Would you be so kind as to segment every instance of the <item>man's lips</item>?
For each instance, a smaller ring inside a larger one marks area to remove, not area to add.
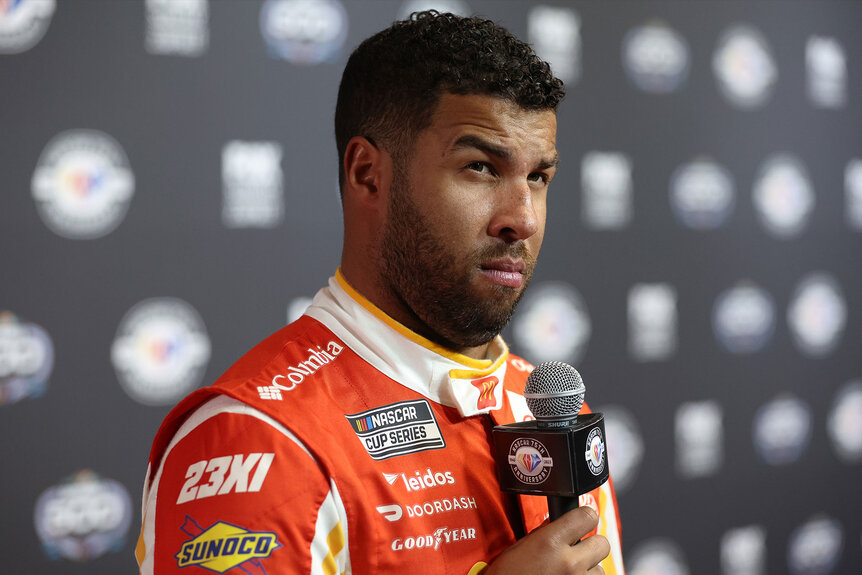
[[[480,267],[481,273],[489,280],[495,284],[516,289],[522,288],[524,281],[524,277],[523,273],[526,268],[524,260],[512,258],[501,258],[484,263]]]

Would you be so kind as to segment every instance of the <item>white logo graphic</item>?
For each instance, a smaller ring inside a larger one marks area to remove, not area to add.
[[[437,514],[468,509],[477,509],[477,504],[474,497],[470,497],[462,496],[428,501],[421,504],[409,505],[405,507],[410,518],[427,516]]]
[[[802,280],[796,289],[788,308],[787,319],[794,342],[801,351],[807,355],[820,357],[826,355],[835,349],[841,339],[847,319],[847,304],[836,281],[826,274],[818,273],[809,276]]]
[[[312,375],[335,359],[343,350],[342,346],[333,341],[329,341],[325,350],[321,346],[317,346],[317,349],[308,348],[306,351],[310,354],[305,361],[299,362],[297,365],[289,366],[285,374],[278,374],[272,378],[272,388],[259,388],[259,390],[269,390],[274,389],[282,391],[292,391],[295,387],[303,382],[305,378]],[[282,398],[278,393],[278,399]],[[264,399],[262,392],[261,398]]]
[[[472,12],[465,2],[458,0],[406,0],[402,5],[398,13],[398,19],[406,19],[414,12],[418,12],[433,9],[441,13],[450,13],[465,17],[470,16]]]
[[[808,40],[806,46],[806,64],[808,96],[815,106],[826,108],[839,108],[845,105],[847,98],[847,72],[846,57],[843,49],[835,38],[811,36]]]
[[[777,71],[771,51],[763,35],[751,25],[738,25],[729,29],[721,36],[713,57],[713,68],[722,94],[733,104],[742,108],[752,108],[764,104],[770,95],[777,78]]]
[[[568,85],[573,85],[581,76],[581,47],[580,20],[576,12],[568,8],[542,5],[531,7],[527,16],[528,40],[539,57],[550,64],[555,75]]]
[[[347,13],[339,0],[266,0],[261,9],[260,24],[262,33],[272,56],[290,61],[295,64],[314,65],[333,60],[338,56],[347,36]]]
[[[50,229],[61,236],[72,239],[90,239],[102,237],[115,229],[123,221],[134,191],[134,178],[124,151],[112,137],[100,132],[85,130],[73,130],[56,135],[47,145],[40,157],[32,179],[32,192],[41,218]]]
[[[259,492],[267,475],[274,458],[274,453],[252,453],[230,455],[199,461],[190,465],[185,476],[187,480],[181,489],[176,503],[180,504],[198,499],[233,493]],[[207,477],[201,482],[206,472]],[[254,468],[254,476],[250,474]]]
[[[587,309],[579,293],[571,286],[564,283],[552,282],[532,286],[524,298],[512,323],[513,336],[519,347],[525,350],[524,354],[537,362],[563,360],[576,364],[584,354],[591,334],[591,324]]]
[[[514,440],[510,446],[508,457],[508,462],[515,477],[522,483],[532,485],[542,484],[549,476],[553,465],[553,461],[544,445],[533,438],[526,437]]]
[[[639,89],[654,93],[667,93],[679,89],[687,79],[690,61],[688,44],[684,37],[664,23],[660,22],[646,24],[630,31],[625,37],[622,48],[623,66],[628,76]]]
[[[842,554],[844,534],[841,524],[837,521],[827,517],[822,516],[814,518],[798,528],[792,533],[788,547],[788,561],[792,575],[801,575],[824,574],[832,573]]]
[[[182,300],[171,298],[154,298],[137,303],[121,320],[111,351],[111,359],[123,389],[135,400],[146,405],[164,405],[174,403],[199,384],[210,357],[211,346],[204,323],[195,309]]]
[[[152,54],[168,54],[184,56],[200,56],[207,50],[209,39],[209,0],[146,0],[146,50]]]
[[[439,472],[432,471],[432,468],[427,468],[423,471],[415,470],[411,476],[405,473],[391,474],[383,473],[384,477],[389,484],[394,485],[400,478],[407,492],[418,491],[439,486],[455,484],[455,479],[451,471]]]
[[[805,167],[796,159],[788,155],[777,155],[768,159],[761,167],[753,188],[753,199],[758,217],[767,230],[778,238],[789,238],[799,235],[806,225],[815,203],[814,193]]]
[[[644,454],[644,445],[641,432],[636,420],[630,411],[619,405],[601,407],[596,411],[604,414],[605,422],[607,458],[617,494],[627,490],[634,482]]]
[[[235,140],[227,143],[222,150],[222,168],[223,200],[222,217],[225,225],[232,228],[247,227],[274,227],[283,220],[284,212],[282,158],[282,146],[274,142],[244,142]]]
[[[720,294],[717,299],[713,311],[713,326],[717,339],[728,352],[740,354],[753,353],[761,350],[771,338],[775,323],[775,313],[773,301],[769,294],[759,287],[748,282],[744,282]]]
[[[36,530],[49,558],[64,558],[76,561],[92,560],[109,552],[121,550],[131,522],[131,500],[125,488],[116,481],[99,477],[91,471],[81,471],[59,485],[49,488],[41,494],[36,503],[35,516]]]
[[[858,463],[862,458],[862,380],[857,379],[846,384],[836,395],[828,417],[827,431],[838,456],[847,463]]]
[[[605,445],[600,427],[595,427],[589,433],[586,441],[585,458],[589,469],[591,473],[597,476],[603,472],[605,467]]]
[[[862,159],[856,159],[849,161],[845,169],[845,216],[849,226],[853,229],[858,230],[862,230]]]
[[[760,407],[755,415],[753,427],[754,443],[758,453],[766,463],[777,466],[792,463],[798,460],[807,448],[811,438],[812,417],[810,408],[798,398],[788,395],[783,395]]]
[[[38,397],[45,393],[48,379],[52,371],[54,360],[54,348],[50,338],[43,328],[35,324],[23,322],[10,312],[0,312],[0,406],[14,403],[29,397]]]
[[[403,511],[401,507],[395,503],[391,505],[377,506],[376,510],[384,516],[384,518],[391,522],[399,521],[403,516]]]
[[[0,3],[0,53],[7,54],[21,53],[35,46],[44,36],[49,26],[56,7],[56,0],[5,0]]]
[[[677,410],[675,420],[676,448],[676,466],[680,475],[687,478],[708,476],[717,472],[723,460],[723,431],[722,410],[716,400],[682,404]]]
[[[625,154],[613,152],[589,152],[582,158],[581,175],[582,195],[583,199],[582,218],[587,226],[596,229],[619,229],[627,226],[632,217],[633,190],[632,175],[632,162]]]
[[[721,555],[722,575],[766,575],[766,533],[764,527],[755,525],[728,530],[723,536],[721,542]]]
[[[637,284],[630,289],[628,296],[629,353],[638,361],[653,361],[667,359],[677,350],[677,298],[676,291],[670,284]]]
[[[667,539],[655,538],[641,543],[634,548],[626,562],[626,572],[630,575],[686,575],[690,574],[683,552],[677,544]]]
[[[394,551],[430,549],[437,550],[441,544],[449,544],[455,542],[472,540],[476,540],[476,532],[475,528],[456,528],[440,527],[431,534],[412,537],[398,538],[392,541],[391,548]]]
[[[673,212],[680,222],[691,228],[700,229],[713,229],[722,225],[734,208],[736,192],[732,174],[725,168],[708,159],[700,159],[677,168],[672,175],[670,187],[670,199]]]

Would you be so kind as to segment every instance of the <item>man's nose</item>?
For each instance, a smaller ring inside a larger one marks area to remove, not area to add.
[[[499,237],[508,242],[525,240],[535,234],[538,230],[540,225],[536,194],[537,192],[531,188],[530,184],[526,179],[508,182],[499,190],[498,203],[494,216],[489,224],[488,234],[493,237]]]

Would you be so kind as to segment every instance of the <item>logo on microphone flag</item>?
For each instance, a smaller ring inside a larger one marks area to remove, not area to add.
[[[598,476],[604,471],[605,463],[605,448],[604,441],[600,427],[595,427],[588,435],[586,443],[585,459],[592,474]]]
[[[513,441],[509,449],[508,460],[513,475],[522,483],[530,485],[538,485],[547,480],[553,466],[553,460],[549,455],[547,448],[540,442],[530,437],[522,437]]]

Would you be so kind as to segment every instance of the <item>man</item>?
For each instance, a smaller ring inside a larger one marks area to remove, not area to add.
[[[555,109],[563,94],[562,84],[527,46],[491,22],[423,12],[368,39],[353,53],[344,71],[335,115],[345,230],[342,265],[302,318],[260,343],[211,386],[193,393],[168,416],[154,442],[144,492],[144,520],[136,554],[143,573],[201,572],[294,573],[599,574],[623,573],[615,499],[609,483],[583,498],[584,505],[548,525],[545,498],[504,495],[497,484],[490,440],[490,427],[530,417],[522,393],[530,365],[510,355],[499,335],[530,279],[543,238],[547,189],[557,167]]]

